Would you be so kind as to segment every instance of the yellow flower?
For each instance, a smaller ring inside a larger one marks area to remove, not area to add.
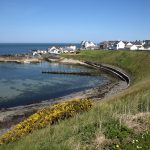
[[[76,99],[76,100],[61,102],[63,103],[54,104],[54,105],[43,109],[32,115],[27,119],[17,125],[11,130],[9,131],[1,137],[0,138],[0,145],[4,143],[9,143],[7,142],[15,141],[28,134],[34,130],[37,129],[46,127],[46,125],[51,124],[53,124],[63,119],[73,116],[78,113],[81,112],[86,111],[90,108],[92,107],[92,102],[86,99],[84,100]]]

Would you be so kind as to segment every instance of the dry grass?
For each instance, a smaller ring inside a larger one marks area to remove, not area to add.
[[[141,112],[143,113],[139,113],[134,115],[124,115],[120,116],[121,121],[122,119],[122,123],[123,123],[129,128],[133,129],[136,133],[140,133],[146,130],[149,130],[150,128],[150,122],[146,121],[149,119],[150,119],[150,112]]]

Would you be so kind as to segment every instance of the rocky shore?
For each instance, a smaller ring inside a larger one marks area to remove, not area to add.
[[[8,56],[0,56],[0,62],[7,62],[22,63],[37,63],[41,62],[41,59],[40,58],[36,58],[29,56],[19,56],[12,55]]]

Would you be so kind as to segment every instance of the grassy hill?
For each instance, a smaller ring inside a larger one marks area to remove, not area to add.
[[[132,150],[136,149],[149,150],[150,146],[150,82],[150,52],[135,52],[125,51],[83,51],[77,55],[65,55],[64,57],[97,62],[102,63],[106,63],[114,65],[124,69],[131,75],[132,79],[132,83],[130,87],[121,93],[111,97],[95,103],[95,104],[90,111],[80,114],[78,114],[72,118],[61,121],[57,125],[49,126],[43,129],[35,131],[31,134],[23,138],[16,142],[2,145],[1,144],[0,149],[5,150],[69,150],[82,149],[80,150],[111,149],[109,150],[118,149],[123,149]]]

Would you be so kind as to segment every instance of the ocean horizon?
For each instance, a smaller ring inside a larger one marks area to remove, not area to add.
[[[0,43],[0,55],[15,54],[29,53],[33,50],[42,49],[48,49],[48,47],[54,46],[58,46],[63,47],[67,46],[71,44],[76,45],[78,49],[80,47],[80,43]]]

